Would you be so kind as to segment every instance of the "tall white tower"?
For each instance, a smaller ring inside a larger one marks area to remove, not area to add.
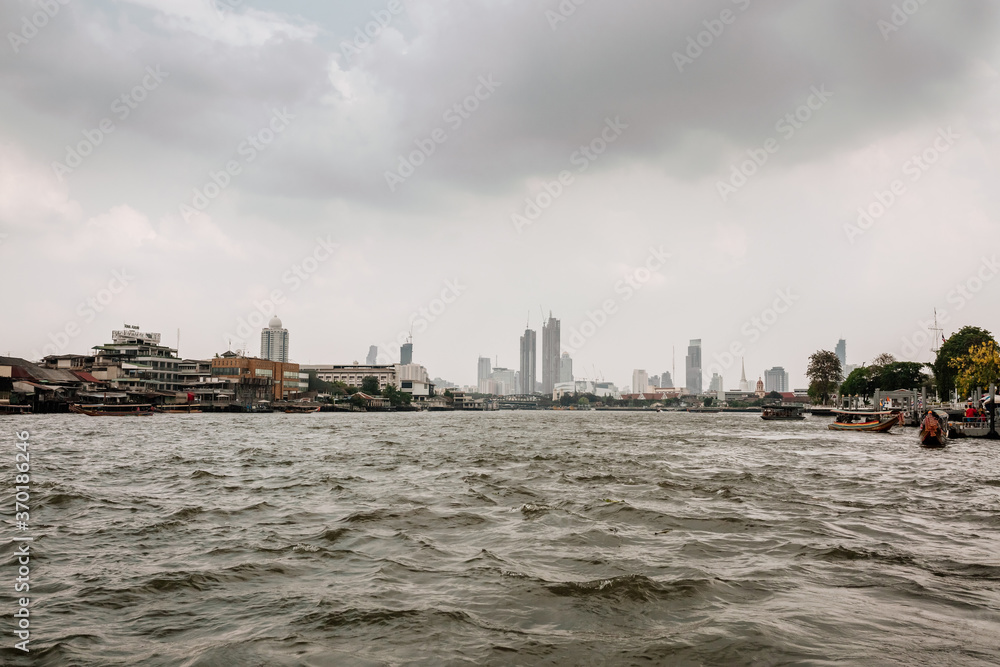
[[[287,329],[282,328],[282,321],[275,315],[269,322],[268,328],[261,331],[261,358],[272,361],[288,363],[289,338],[289,333]]]

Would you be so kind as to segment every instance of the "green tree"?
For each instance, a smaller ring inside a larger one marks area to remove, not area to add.
[[[873,383],[877,389],[884,391],[905,390],[916,389],[926,385],[929,379],[924,369],[924,364],[913,362],[892,362],[880,368],[877,378],[873,378]]]
[[[970,348],[989,342],[997,343],[992,335],[987,331],[978,327],[966,326],[954,334],[943,343],[932,366],[936,382],[938,395],[943,399],[948,399],[956,386],[957,369],[950,363],[954,360],[968,355]]]
[[[888,353],[880,353],[876,358],[872,360],[870,366],[875,367],[881,368],[896,362],[895,358],[892,354]]]
[[[839,383],[843,380],[842,369],[839,359],[834,352],[826,350],[820,350],[810,356],[806,373],[810,381],[809,394],[814,400],[819,399],[824,406],[830,397],[836,390]]]
[[[712,406],[714,402],[714,398],[712,397],[706,397],[704,400],[704,407],[710,407]]]
[[[577,402],[579,406],[584,407],[589,407],[590,403],[590,400],[585,396],[581,396]]]
[[[390,405],[394,407],[401,405],[408,405],[411,403],[412,397],[409,393],[400,391],[394,384],[389,384],[382,392],[382,396],[389,401]]]
[[[862,366],[853,370],[840,386],[840,395],[861,396],[866,403],[874,391],[872,376],[875,369],[867,366]]]
[[[378,378],[373,376],[367,376],[362,379],[361,391],[372,396],[377,396],[380,392]]]

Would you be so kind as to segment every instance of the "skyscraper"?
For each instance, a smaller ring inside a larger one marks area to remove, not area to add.
[[[555,384],[559,382],[560,368],[560,321],[552,317],[551,313],[547,322],[543,324],[542,377],[542,393],[550,397],[553,392]]]
[[[842,370],[846,369],[847,365],[846,356],[846,339],[839,339],[837,344],[835,350],[836,355],[840,362]]]
[[[260,357],[267,360],[285,363],[288,363],[289,334],[288,330],[283,328],[281,320],[275,315],[269,322],[268,328],[261,331],[261,348]]]
[[[641,369],[636,369],[633,371],[632,382],[632,389],[634,394],[640,394],[647,393],[649,388],[648,376],[646,371]]]
[[[723,389],[723,378],[718,373],[714,373],[710,381],[709,392],[717,393]]]
[[[523,336],[520,339],[520,352],[519,393],[527,395],[534,394],[536,382],[536,369],[537,365],[536,356],[536,332],[530,329],[526,329]]]
[[[685,363],[686,369],[686,389],[689,394],[700,394],[702,391],[702,358],[701,339],[691,339],[689,345]]]
[[[560,361],[560,367],[559,382],[574,382],[573,365],[573,361],[568,352],[563,352]]]
[[[413,346],[412,342],[408,342],[402,345],[400,351],[400,364],[405,365],[412,364],[413,352]]]
[[[519,369],[517,377],[517,393],[522,394],[533,394],[536,381],[537,357],[537,336],[534,330],[526,329],[520,340]]]
[[[673,380],[670,372],[665,371],[661,376],[661,382],[660,386],[666,388],[673,388],[674,386]]]
[[[366,360],[366,365],[374,365],[377,363],[378,351],[378,347],[374,345],[371,345]]]
[[[492,371],[492,367],[491,360],[487,357],[479,357],[478,361],[477,380],[477,388],[479,393],[485,394],[490,393],[489,388],[489,383],[491,379]]]
[[[789,392],[789,376],[783,367],[774,367],[764,372],[764,388],[766,392],[775,391],[781,393]]]

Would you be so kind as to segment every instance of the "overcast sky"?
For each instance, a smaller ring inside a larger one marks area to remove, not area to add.
[[[727,388],[738,385],[740,367],[721,353],[742,349],[751,382],[775,364],[787,368],[795,387],[804,386],[807,355],[847,338],[849,363],[862,363],[885,351],[903,359],[930,360],[930,344],[920,328],[937,307],[945,334],[971,323],[999,333],[1000,175],[1000,7],[994,2],[791,1],[475,0],[341,2],[240,0],[6,1],[0,11],[0,266],[3,270],[0,352],[34,359],[46,353],[85,353],[127,322],[160,333],[186,357],[206,358],[232,347],[259,353],[260,313],[276,295],[294,362],[363,363],[369,345],[386,346],[413,329],[415,360],[453,383],[474,384],[479,354],[516,368],[519,335],[553,311],[581,378],[599,376],[624,385],[636,367],[657,375],[675,363],[680,383],[688,339],[703,339],[705,373],[722,371]]]

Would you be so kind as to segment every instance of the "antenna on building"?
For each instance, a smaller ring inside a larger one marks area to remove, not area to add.
[[[177,337],[176,350],[179,358],[179,348],[180,334],[180,330],[178,327],[177,332]]]
[[[672,346],[672,369],[671,378],[675,386],[677,386],[676,363],[675,346]]]

